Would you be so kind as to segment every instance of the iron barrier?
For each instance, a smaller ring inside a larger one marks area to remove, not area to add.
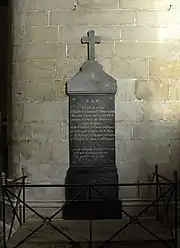
[[[158,165],[155,165],[155,169],[152,178],[151,182],[144,183],[139,181],[136,183],[123,183],[115,185],[113,184],[96,184],[78,185],[56,184],[26,184],[26,176],[23,168],[22,172],[22,176],[14,180],[7,179],[3,172],[1,176],[2,184],[2,194],[3,228],[3,247],[6,248],[9,240],[10,240],[15,219],[16,218],[21,227],[26,220],[26,211],[28,210],[34,213],[37,217],[41,219],[42,223],[29,234],[15,245],[11,248],[16,248],[25,242],[45,225],[49,225],[67,239],[67,242],[71,244],[72,246],[81,248],[83,244],[83,241],[75,240],[57,226],[52,223],[52,220],[70,204],[78,199],[79,196],[85,192],[88,192],[90,203],[92,200],[92,192],[95,191],[100,194],[96,187],[110,186],[127,187],[137,187],[138,191],[142,187],[146,186],[154,187],[155,191],[155,196],[151,203],[147,205],[136,215],[129,214],[123,207],[121,212],[128,218],[128,222],[113,233],[107,240],[102,242],[99,244],[92,239],[92,219],[89,219],[89,240],[85,243],[88,243],[88,247],[90,248],[94,247],[95,242],[97,244],[96,248],[102,248],[111,243],[117,243],[122,241],[114,241],[113,239],[123,232],[128,226],[133,225],[143,228],[146,231],[165,246],[171,248],[178,248],[178,176],[175,170],[173,174],[174,176],[172,181],[159,174]],[[53,215],[46,217],[37,211],[26,202],[26,188],[34,188],[55,187],[64,188],[69,187],[82,187],[82,189],[75,197],[75,198],[67,202],[56,211]],[[165,219],[169,229],[171,237],[169,240],[163,239],[156,234],[154,230],[150,230],[148,227],[141,223],[141,218],[151,207],[155,207],[156,211],[155,217],[156,221],[161,222]],[[9,231],[6,230],[6,202],[8,202],[12,210],[12,219]],[[173,216],[169,218],[169,212]],[[165,211],[161,211],[163,207]]]

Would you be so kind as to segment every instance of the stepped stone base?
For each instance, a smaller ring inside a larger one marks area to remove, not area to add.
[[[79,221],[69,220],[53,220],[52,224],[75,241],[79,242],[81,246],[76,246],[63,235],[53,228],[50,224],[46,224],[37,232],[26,240],[20,247],[23,248],[50,248],[54,247],[63,248],[70,248],[74,247],[83,248],[88,248],[89,246],[88,242],[90,235],[89,221],[83,220]],[[121,247],[132,248],[138,247],[147,248],[164,248],[165,246],[149,233],[137,225],[131,225],[120,233],[113,238],[112,243],[106,244],[108,245],[104,247],[113,248],[117,248]],[[130,221],[127,219],[122,219],[120,220],[96,220],[92,221],[92,248],[96,248],[103,244],[108,239]],[[12,237],[8,242],[7,248],[12,248],[16,245],[34,230],[42,224],[42,221],[38,220],[33,220],[25,222]],[[140,222],[156,234],[160,238],[169,242],[170,245],[170,241],[171,237],[169,230],[170,229],[166,229],[157,221],[149,219],[145,219]]]
[[[121,207],[121,202],[118,198],[118,179],[117,168],[114,166],[110,167],[110,166],[105,167],[95,166],[87,167],[70,167],[67,172],[66,180],[66,184],[74,185],[66,188],[66,200],[69,201],[75,200],[64,209],[63,214],[64,219],[80,220],[82,219],[86,220],[91,219],[117,219],[121,218],[122,214]],[[85,186],[89,184],[93,185],[91,187]],[[86,185],[81,187],[80,185]]]
[[[122,204],[120,200],[106,200],[104,201],[95,201],[87,202],[89,201],[79,202],[74,202],[68,205],[66,208],[63,212],[63,218],[67,220],[85,220],[89,218],[90,219],[121,219],[122,217],[122,213],[121,208],[122,210]]]

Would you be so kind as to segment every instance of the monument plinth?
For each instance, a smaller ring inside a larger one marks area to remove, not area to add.
[[[98,186],[98,184],[118,184],[118,176],[115,161],[115,96],[117,88],[116,80],[104,72],[102,67],[95,59],[95,43],[100,43],[100,37],[94,36],[94,30],[88,31],[88,36],[82,38],[82,43],[88,43],[88,59],[83,65],[78,73],[71,79],[67,83],[67,93],[69,96],[69,134],[70,166],[67,172],[66,179],[66,184],[72,184],[75,186],[66,188],[66,200],[69,201],[77,198],[74,202],[69,204],[64,211],[62,216],[66,219],[106,219],[121,218],[121,202],[118,198],[118,186]],[[91,200],[89,203],[89,190],[79,194],[84,188],[78,187],[79,184],[95,184],[91,191]]]

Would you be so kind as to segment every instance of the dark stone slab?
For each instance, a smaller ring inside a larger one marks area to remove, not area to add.
[[[63,219],[72,219],[76,220],[81,219],[118,219],[122,217],[121,201],[118,198],[118,186],[115,185],[118,184],[118,176],[116,167],[107,167],[94,166],[90,167],[72,167],[68,170],[66,179],[66,183],[68,186],[66,189],[66,200],[68,201],[75,200],[64,209],[63,214]],[[92,185],[87,187],[86,184]],[[70,186],[71,183],[74,186]]]
[[[117,90],[117,87],[116,80],[109,75],[103,71],[103,67],[97,61],[93,61],[87,60],[82,66],[77,74],[68,81],[67,86],[67,94],[69,95],[76,94],[80,95],[81,94],[115,94]]]
[[[67,220],[83,220],[90,219],[94,220],[99,219],[121,219],[122,217],[122,204],[120,200],[105,200],[101,201],[94,200],[90,201],[86,201],[78,202],[78,201],[70,203],[63,212],[63,218]]]
[[[118,184],[118,178],[117,171],[116,167],[100,167],[102,168],[95,166],[97,167],[83,167],[69,168],[66,179],[66,184],[71,184],[76,185],[80,184],[82,185],[91,184],[95,184],[95,186],[91,187],[91,199],[101,199],[114,200],[118,198],[118,187],[116,186],[105,186],[108,184]],[[72,187],[67,187],[66,195],[66,199],[69,200],[73,199],[75,195],[76,195],[80,192],[82,192],[82,194],[75,199],[80,200],[88,200],[89,198],[89,191],[87,190],[83,192],[85,188],[85,186],[74,186]],[[104,185],[102,186],[96,186],[99,184]]]
[[[117,84],[115,79],[103,71],[103,67],[95,60],[95,43],[100,43],[100,37],[95,37],[95,32],[91,30],[86,37],[82,37],[82,42],[88,44],[88,60],[83,64],[78,73],[67,82],[67,93],[69,96],[69,145],[70,166],[67,172],[66,179],[66,200],[69,201],[76,199],[76,201],[70,204],[64,211],[63,216],[68,219],[84,219],[121,218],[121,202],[118,197],[118,177],[115,159],[115,96],[117,89]],[[80,185],[94,184],[91,190],[82,191],[83,189]],[[110,188],[109,184],[114,184]]]
[[[93,165],[95,166],[100,165],[102,166],[113,165],[115,164],[115,114],[114,103],[114,95],[110,94],[104,95],[74,95],[70,96],[70,114],[69,118],[70,122],[69,126],[70,142],[70,166],[78,166],[82,165],[86,166]]]

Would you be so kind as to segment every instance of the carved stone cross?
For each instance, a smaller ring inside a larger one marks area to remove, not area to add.
[[[91,30],[87,32],[87,37],[83,36],[85,37],[82,37],[81,42],[83,44],[88,44],[88,60],[95,60],[95,44],[100,44],[101,42],[101,37],[99,36],[95,36],[95,31],[93,30]]]

